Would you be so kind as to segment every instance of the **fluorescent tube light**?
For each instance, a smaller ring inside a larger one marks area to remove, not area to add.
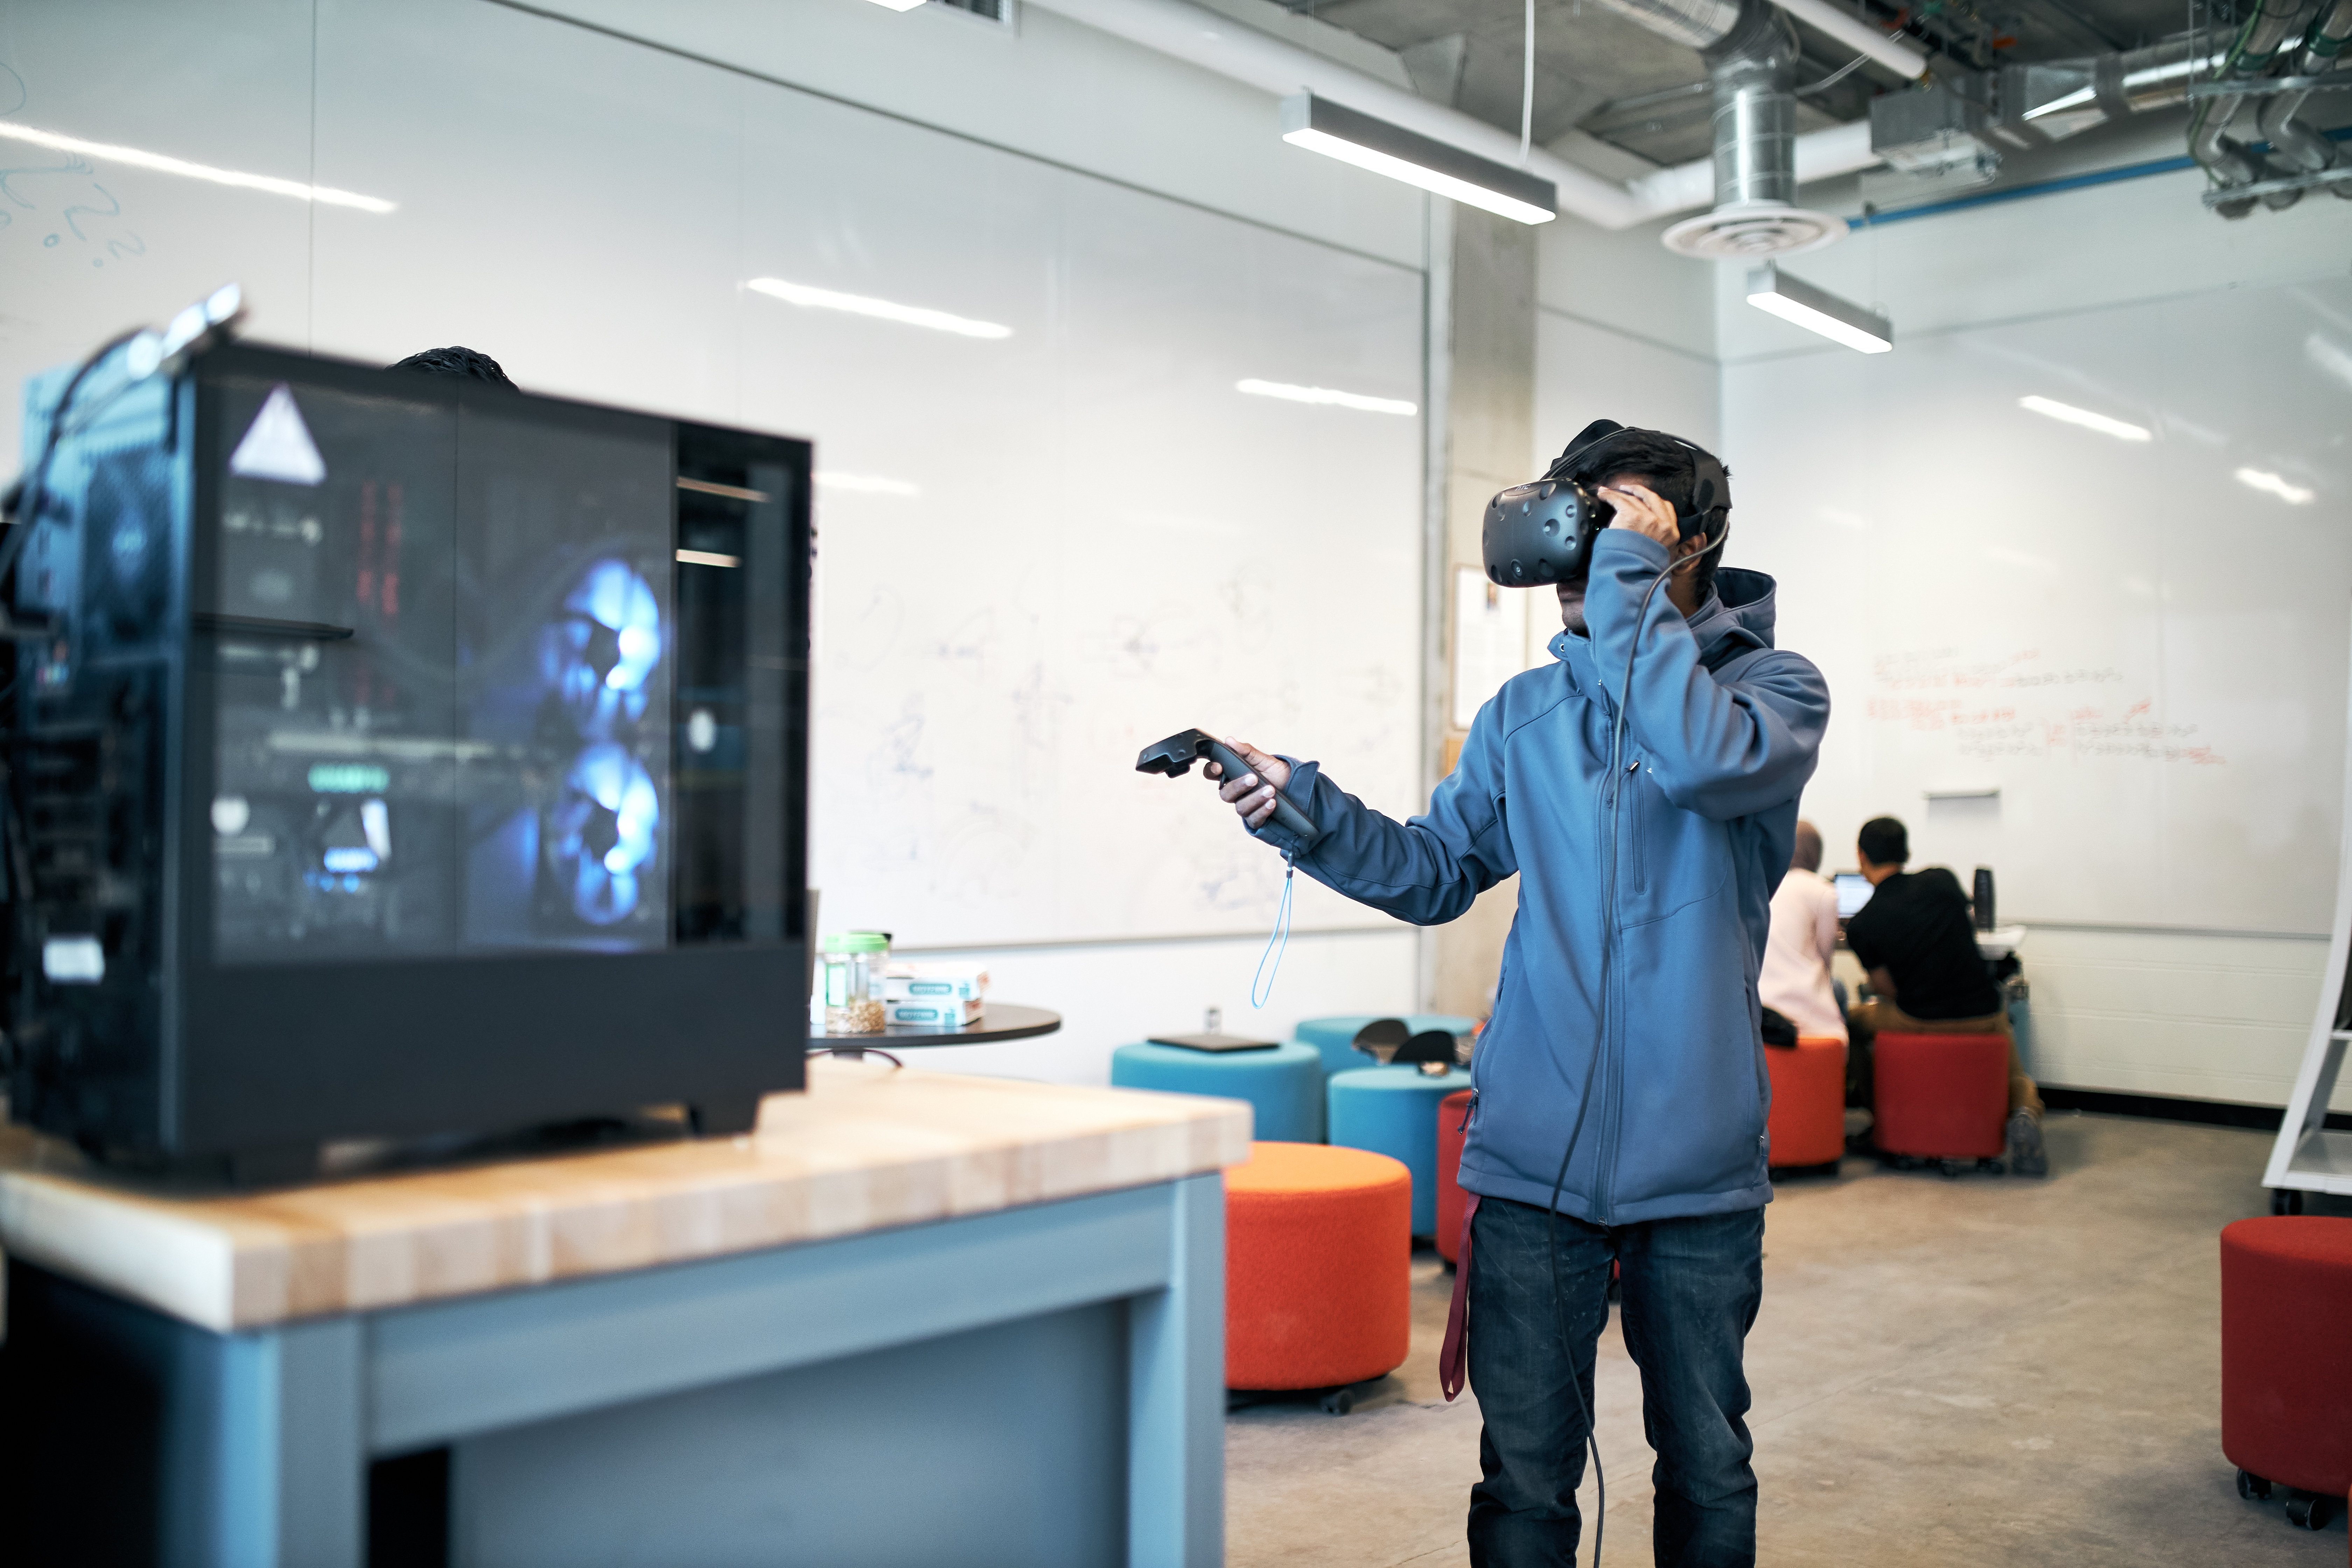
[[[2348,388],[2352,388],[2352,354],[2324,336],[2314,332],[2306,337],[2305,347],[2305,356],[2314,367],[2335,379]]]
[[[1009,326],[957,316],[943,311],[877,299],[837,292],[772,278],[758,278],[748,282],[751,289],[803,308],[835,310],[982,339],[1003,339],[1013,334]]]
[[[1891,325],[1885,317],[1780,272],[1775,264],[1768,264],[1749,270],[1746,299],[1750,305],[1859,352],[1872,354],[1886,353],[1893,347]]]
[[[734,554],[681,548],[675,551],[675,558],[679,563],[725,568],[738,568],[740,563],[740,557]]]
[[[820,470],[813,476],[818,489],[847,492],[909,497],[919,495],[919,487],[910,482],[887,478],[835,471]]]
[[[1284,141],[1530,226],[1553,221],[1558,212],[1555,184],[1340,105],[1307,91],[1282,100],[1282,128]]]
[[[2133,442],[2147,442],[2152,439],[2152,432],[2147,428],[2037,395],[2026,395],[2018,400],[2020,406],[2055,420],[2099,432],[2119,439]]]
[[[890,10],[902,13],[915,9],[927,3],[929,0],[872,0],[872,2]]]
[[[250,189],[323,205],[348,207],[377,215],[390,214],[396,209],[395,202],[283,178],[215,167],[123,145],[104,143],[0,121],[0,137],[52,150],[237,188]]]
[[[2306,504],[2316,498],[2314,489],[2294,484],[2276,473],[2242,467],[2235,470],[2234,477],[2242,483],[2252,489],[2273,495],[2288,503],[2296,505]]]
[[[1361,411],[1411,416],[1419,412],[1415,404],[1409,401],[1379,397],[1327,388],[1275,383],[1257,379],[1244,379],[1235,384],[1238,392],[1307,404],[1343,407]]]

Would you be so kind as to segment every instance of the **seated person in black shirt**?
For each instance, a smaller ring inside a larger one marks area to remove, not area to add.
[[[2022,1175],[2047,1172],[2040,1124],[2043,1109],[2037,1087],[2020,1064],[2002,993],[1979,951],[1968,897],[1951,871],[1937,866],[1915,874],[1903,870],[1908,858],[1907,832],[1900,820],[1882,816],[1864,825],[1858,839],[1859,869],[1874,888],[1869,901],[1845,922],[1846,942],[1868,974],[1875,996],[1850,1014],[1857,1032],[1998,1033],[2010,1037],[2010,1113],[2007,1130],[2011,1170]]]

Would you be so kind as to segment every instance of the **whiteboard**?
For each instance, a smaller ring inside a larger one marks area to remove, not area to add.
[[[1835,704],[1821,767],[1803,805],[1845,865],[1860,822],[1884,812],[1910,824],[1916,862],[1995,868],[2003,919],[2307,932],[2328,930],[2343,773],[2352,577],[2352,281],[2238,289],[1906,341],[1885,356],[1816,353],[1726,368],[1726,456],[1740,475],[1730,559],[1780,576],[1780,640],[1823,666]],[[2144,441],[2062,422],[2020,406],[2031,395],[2145,430]]]
[[[1172,784],[1132,772],[1144,744],[1195,724],[1326,762],[1341,784],[1397,813],[1414,808],[1419,748],[1421,418],[1239,394],[1244,378],[1420,403],[1423,282],[1419,273],[516,10],[456,0],[319,8],[301,4],[241,0],[194,17],[170,5],[16,8],[0,29],[13,122],[363,195],[391,211],[303,201],[92,159],[10,185],[42,204],[0,226],[8,287],[0,373],[5,385],[236,278],[257,305],[253,335],[378,362],[452,342],[488,351],[526,387],[814,438],[822,475],[811,850],[827,929],[877,925],[916,946],[1253,931],[1270,920],[1282,869],[1192,778]],[[794,306],[745,288],[759,277],[919,306],[1011,329],[990,340]],[[1379,919],[1300,879],[1298,927],[1363,926]],[[97,186],[117,204],[115,249],[58,225]],[[0,163],[40,152],[0,139]]]

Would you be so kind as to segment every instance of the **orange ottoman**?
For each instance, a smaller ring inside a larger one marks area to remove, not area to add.
[[[1227,1233],[1226,1387],[1260,1390],[1329,1388],[1381,1376],[1407,1358],[1410,1333],[1411,1176],[1403,1163],[1371,1152],[1320,1145],[1264,1142],[1254,1143],[1250,1162],[1225,1172]]]
[[[1793,1048],[1766,1046],[1763,1049],[1772,1090],[1768,1121],[1769,1165],[1775,1168],[1812,1166],[1840,1162],[1844,1152],[1844,1078],[1847,1051],[1846,1043],[1834,1037],[1801,1037]]]
[[[1436,1150],[1436,1229],[1433,1239],[1436,1249],[1446,1263],[1456,1263],[1464,1200],[1458,1183],[1458,1172],[1466,1133],[1465,1126],[1474,1091],[1465,1089],[1447,1096],[1439,1103]]]

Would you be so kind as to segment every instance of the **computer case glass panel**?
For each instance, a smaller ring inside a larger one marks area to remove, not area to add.
[[[210,349],[173,375],[89,377],[47,459],[16,583],[16,617],[46,632],[19,642],[9,761],[15,1116],[111,1151],[183,1154],[522,1125],[685,1101],[710,1125],[744,1126],[760,1094],[802,1083],[810,448],[803,443],[519,394],[462,378],[382,371],[247,345]],[[47,376],[27,397],[27,458],[41,453],[63,376]]]

